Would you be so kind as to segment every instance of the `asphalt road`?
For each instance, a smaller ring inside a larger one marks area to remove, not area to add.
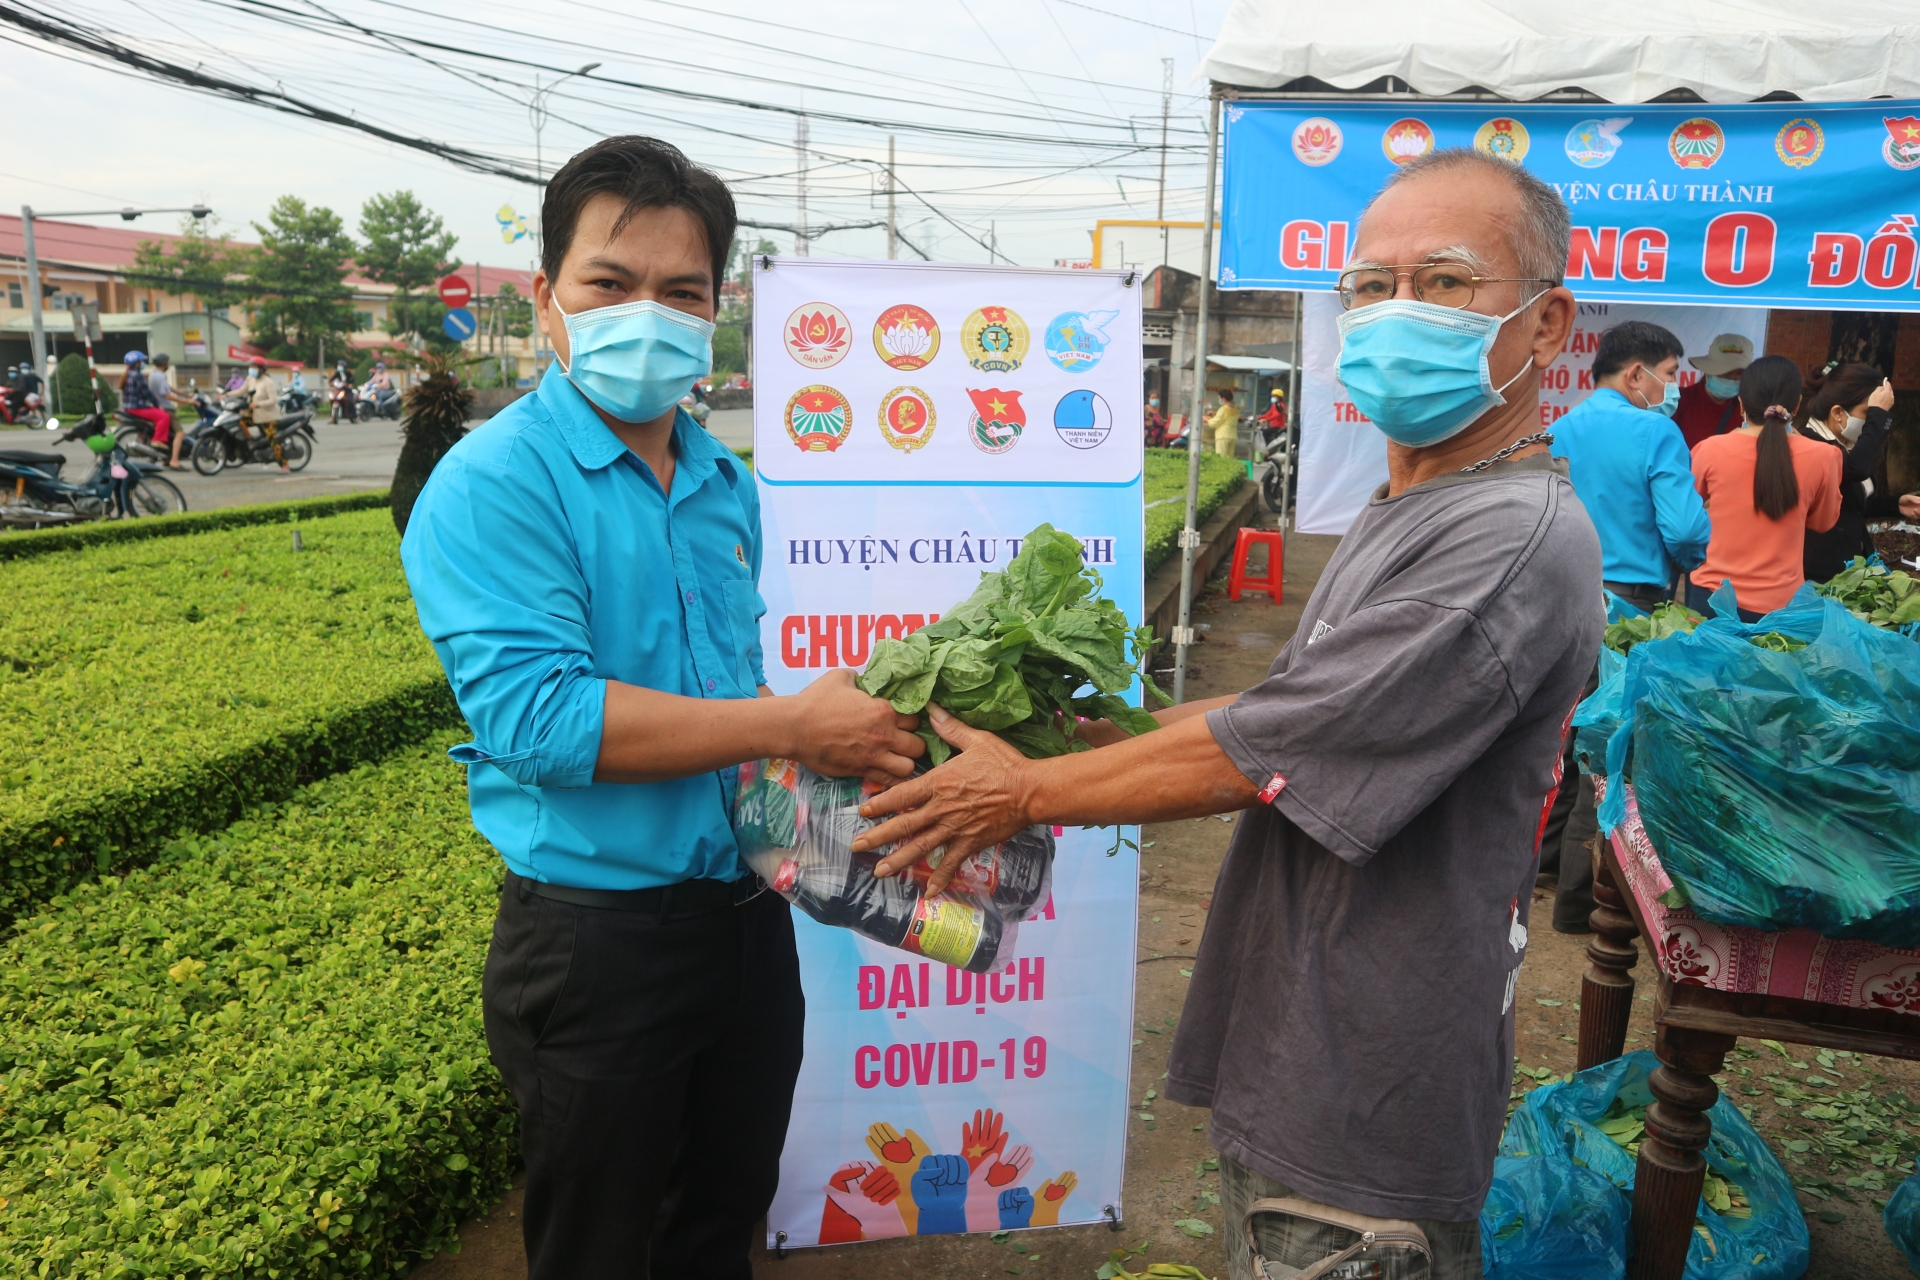
[[[165,473],[181,490],[191,511],[205,510],[246,504],[276,502],[383,488],[390,484],[400,445],[399,423],[382,419],[371,423],[329,424],[322,418],[316,421],[314,455],[306,470],[283,477],[272,464],[232,467],[211,478],[188,470]],[[59,445],[43,433],[21,430],[0,430],[0,448],[60,452],[69,459],[62,475],[78,480],[90,473],[95,458],[80,441]],[[746,448],[753,442],[751,410],[727,410],[711,413],[707,428],[730,448]]]

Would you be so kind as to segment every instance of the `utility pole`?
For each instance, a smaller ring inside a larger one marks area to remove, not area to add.
[[[1212,266],[1216,168],[1218,158],[1220,101],[1217,91],[1211,94],[1200,273],[1190,417],[1186,437],[1189,455],[1184,525],[1179,539],[1182,552],[1181,592],[1177,623],[1173,636],[1175,646],[1174,699],[1177,704],[1185,699],[1188,651],[1195,637],[1191,614],[1195,557],[1200,541],[1196,518],[1201,452],[1204,447],[1203,413],[1209,338],[1209,302],[1214,283]]]
[[[989,244],[990,264],[997,262],[997,221],[992,221],[990,225]]]
[[[1160,151],[1159,182],[1159,194],[1156,219],[1164,222],[1169,122],[1174,60],[1170,58],[1163,58],[1162,117],[1162,135]],[[1164,241],[1166,232],[1163,227],[1162,232]]]
[[[804,114],[796,115],[794,144],[798,162],[797,189],[797,216],[794,245],[795,255],[801,257],[809,256],[809,238],[807,226],[808,120]]]
[[[887,257],[890,261],[896,258],[896,213],[894,167],[895,161],[895,137],[889,134],[888,146],[887,185]]]
[[[603,64],[595,61],[560,76],[543,87],[537,71],[534,78],[534,91],[529,103],[529,117],[536,139],[536,182],[540,189],[542,213],[544,208],[544,189],[543,130],[548,117],[547,101],[552,92],[565,80],[591,72]],[[541,219],[536,217],[534,228],[536,256],[535,267],[537,271],[543,248],[544,227]],[[534,327],[534,352],[536,377],[540,374],[541,337],[537,323]]]

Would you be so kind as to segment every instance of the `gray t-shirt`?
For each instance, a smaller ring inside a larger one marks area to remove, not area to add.
[[[1341,543],[1266,680],[1207,717],[1216,740],[1267,801],[1242,814],[1220,873],[1171,1058],[1166,1096],[1213,1109],[1209,1137],[1218,1150],[1320,1202],[1370,1215],[1463,1222],[1479,1214],[1505,1118],[1511,1078],[1513,981],[1522,960],[1540,830],[1557,786],[1563,732],[1597,653],[1604,625],[1599,538],[1556,461],[1541,455],[1472,475],[1447,475],[1389,497],[1380,489]]]

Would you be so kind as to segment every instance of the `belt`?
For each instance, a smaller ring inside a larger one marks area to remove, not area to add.
[[[561,903],[598,909],[648,913],[661,916],[699,914],[742,905],[758,896],[767,886],[753,873],[731,882],[708,879],[693,879],[670,885],[634,890],[599,890],[549,884],[522,877],[509,869],[506,873],[506,889],[522,899],[532,895]]]

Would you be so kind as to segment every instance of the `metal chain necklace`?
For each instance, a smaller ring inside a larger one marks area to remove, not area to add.
[[[1459,469],[1463,473],[1477,473],[1507,459],[1520,450],[1534,444],[1553,444],[1554,437],[1551,431],[1544,431],[1516,440],[1485,459]]]

